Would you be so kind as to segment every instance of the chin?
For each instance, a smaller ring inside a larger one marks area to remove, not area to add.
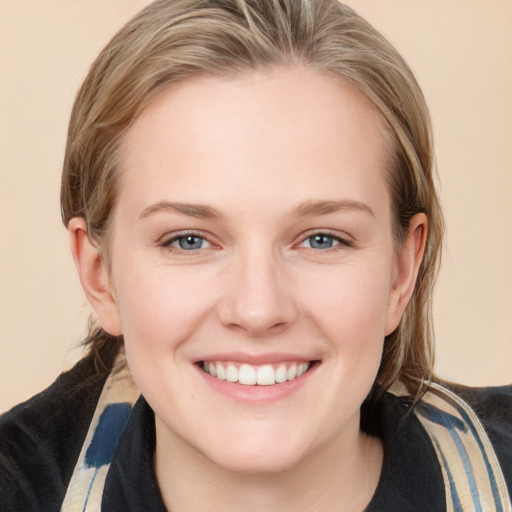
[[[258,475],[273,474],[285,472],[299,465],[301,458],[295,454],[288,457],[277,456],[271,453],[263,454],[251,455],[247,453],[242,455],[230,453],[225,457],[214,462],[228,471],[233,473],[251,475]]]
[[[282,441],[287,439],[286,435],[280,434],[278,439],[269,439],[262,436],[258,438],[258,442],[254,443],[254,438],[244,441],[231,442],[215,453],[210,449],[206,456],[220,467],[232,472],[242,474],[263,474],[278,473],[286,471],[300,464],[300,463],[306,455],[305,449],[292,442],[286,443]]]

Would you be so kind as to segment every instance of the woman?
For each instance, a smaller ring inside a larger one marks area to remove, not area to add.
[[[422,93],[405,62],[377,32],[350,9],[334,1],[160,0],[150,5],[116,35],[94,63],[76,99],[70,123],[62,183],[61,206],[79,276],[99,323],[88,339],[89,355],[45,392],[2,417],[2,491],[0,505],[9,510],[204,510],[506,510],[510,509],[511,463],[510,389],[457,391],[465,399],[432,382],[431,294],[439,259],[444,224],[434,185],[431,126]]]

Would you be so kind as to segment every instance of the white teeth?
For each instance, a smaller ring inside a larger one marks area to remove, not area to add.
[[[238,381],[238,371],[236,367],[235,366],[231,364],[227,366],[226,373],[226,380],[233,383]]]
[[[221,380],[226,380],[226,373],[221,363],[217,363],[216,366],[216,373],[217,373],[216,377]]]
[[[275,375],[275,381],[278,383],[286,382],[288,380],[287,377],[287,372],[285,364],[281,364],[277,369]]]
[[[251,366],[247,364],[242,364],[239,370],[239,383],[245,385],[253,385],[257,383],[256,373],[255,369]]]
[[[307,365],[305,363],[301,363],[303,364],[298,365],[297,370],[297,377],[299,377],[304,374],[307,369]]]
[[[269,365],[264,365],[257,368],[257,385],[271,385],[275,384],[275,373],[273,368]]]
[[[242,364],[238,367],[235,363],[207,362],[203,362],[202,367],[205,372],[220,380],[226,380],[231,383],[238,383],[244,385],[256,385],[267,386],[282,383],[293,380],[301,376],[311,367],[309,362],[285,364],[281,363],[276,367],[269,364],[259,366],[255,366],[248,364]]]
[[[297,370],[297,366],[294,362],[288,369],[287,372],[287,379],[289,380],[293,380],[295,377],[296,379]]]

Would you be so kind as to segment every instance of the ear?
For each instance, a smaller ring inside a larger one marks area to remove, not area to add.
[[[122,334],[121,324],[117,304],[114,295],[112,294],[107,270],[98,249],[91,241],[88,236],[86,221],[81,217],[74,217],[69,222],[68,229],[70,236],[71,248],[74,260],[83,289],[95,313],[102,328],[110,334],[116,336]]]
[[[403,313],[413,293],[419,269],[424,255],[428,225],[426,214],[420,213],[412,216],[409,226],[407,236],[397,256],[396,265],[396,270],[389,297],[386,321],[386,335],[391,334],[395,330],[399,323]]]

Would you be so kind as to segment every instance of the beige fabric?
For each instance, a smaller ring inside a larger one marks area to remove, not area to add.
[[[101,416],[109,405],[119,403],[127,403],[132,407],[140,394],[132,379],[127,368],[120,372],[107,378],[90,425],[88,432],[66,494],[62,507],[60,512],[100,512],[103,489],[110,464],[105,464],[98,468],[90,468],[86,463],[86,453],[92,441]]]

